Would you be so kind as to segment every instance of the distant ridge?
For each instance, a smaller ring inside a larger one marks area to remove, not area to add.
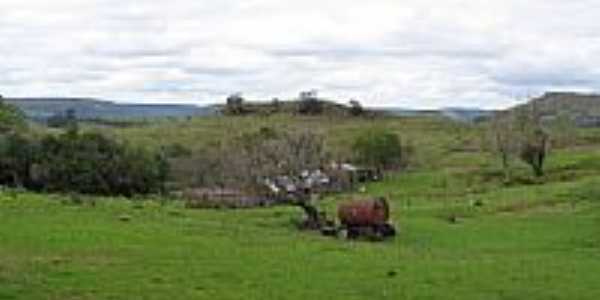
[[[108,120],[136,119],[155,118],[164,118],[168,117],[181,118],[197,116],[205,116],[215,114],[214,109],[210,107],[202,107],[193,105],[175,104],[124,104],[111,101],[89,98],[40,98],[4,98],[4,101],[20,108],[26,114],[28,118],[38,121],[46,121],[54,116],[65,114],[69,110],[73,110],[78,119],[85,120],[99,119]]]
[[[497,112],[490,110],[484,110],[476,108],[456,107],[451,107],[447,108],[423,110],[415,109],[391,108],[382,109],[380,110],[390,115],[406,117],[440,117],[463,122],[476,122],[484,120],[493,116]]]
[[[600,127],[600,94],[587,94],[571,92],[548,92],[541,96],[533,99],[527,103],[511,109],[511,112],[534,107],[545,121],[551,121],[558,118],[565,118],[570,120],[580,127]]]

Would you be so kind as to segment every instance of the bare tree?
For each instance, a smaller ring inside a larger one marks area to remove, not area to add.
[[[505,182],[510,182],[511,178],[511,161],[518,148],[517,135],[513,125],[512,116],[508,115],[504,116],[499,116],[494,119],[491,126],[493,150],[500,156]]]
[[[527,135],[521,146],[520,153],[520,158],[529,165],[532,169],[536,177],[540,177],[544,175],[544,169],[543,169],[548,149],[549,136],[543,129],[537,129]]]
[[[325,218],[312,203],[309,189],[300,178],[303,171],[313,171],[322,167],[330,156],[326,150],[323,137],[313,131],[296,130],[280,132],[266,126],[256,133],[247,134],[238,139],[238,156],[234,159],[229,159],[227,163],[237,165],[226,169],[235,170],[240,184],[251,190],[258,191],[264,188],[264,180],[280,177],[285,177],[292,181],[296,187],[296,191],[290,195],[284,190],[282,196],[287,203],[300,207],[306,214],[305,227],[316,229],[325,223]]]
[[[544,176],[544,164],[548,153],[550,136],[546,129],[543,127],[541,115],[535,102],[531,102],[529,105],[521,107],[515,111],[507,112],[496,117],[492,123],[491,129],[494,137],[494,150],[501,158],[506,182],[511,180],[510,167],[510,163],[513,157],[518,157],[532,168],[533,174],[537,177]]]

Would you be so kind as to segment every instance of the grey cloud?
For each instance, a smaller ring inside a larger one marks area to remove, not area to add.
[[[367,105],[385,105],[430,107],[437,106],[470,106],[499,107],[514,103],[515,97],[548,89],[573,88],[597,90],[600,85],[600,51],[599,2],[589,0],[570,3],[557,0],[463,1],[405,0],[382,0],[373,5],[361,2],[308,0],[284,3],[276,0],[244,1],[225,0],[216,2],[184,0],[172,0],[167,3],[150,0],[131,1],[105,0],[74,1],[70,0],[2,0],[0,22],[0,93],[11,97],[50,94],[101,97],[111,99],[175,99],[193,101],[221,99],[231,92],[242,91],[250,97],[293,97],[302,89],[318,88],[328,97],[341,99],[358,98]]]
[[[533,87],[554,86],[558,87],[569,86],[577,86],[594,85],[599,82],[592,74],[588,74],[584,71],[580,70],[565,71],[559,70],[548,70],[544,71],[540,70],[524,70],[521,72],[517,72],[498,74],[493,75],[492,79],[504,85],[522,87]]]
[[[470,59],[493,58],[497,53],[484,49],[464,49],[442,48],[434,44],[420,48],[416,47],[380,47],[376,45],[369,47],[358,45],[318,46],[313,46],[270,50],[269,53],[276,56],[287,57],[302,57],[311,56],[320,57],[328,59],[337,59],[342,60],[346,59],[370,57],[392,57],[401,58],[424,57],[468,58]]]

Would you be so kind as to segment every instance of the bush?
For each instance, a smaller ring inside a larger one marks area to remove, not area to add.
[[[349,102],[350,108],[350,112],[352,116],[360,116],[364,114],[364,109],[361,103],[356,100],[352,100]]]
[[[12,133],[4,135],[0,135],[0,184],[5,184],[13,186],[29,186],[33,185],[31,178],[32,165],[37,158],[38,151],[35,142],[20,134],[16,133]]]
[[[39,190],[92,194],[132,196],[136,194],[143,194],[159,192],[163,191],[169,166],[163,155],[121,143],[97,133],[89,133],[81,134],[75,130],[71,130],[58,136],[49,135],[38,141],[28,139],[18,135],[6,136],[1,142],[0,163],[2,170],[0,174],[0,184],[21,185],[27,188]]]
[[[245,101],[241,94],[242,93],[236,93],[234,94],[229,96],[226,101],[226,105],[224,113],[228,115],[241,115],[245,113],[244,103]]]
[[[405,163],[407,154],[402,147],[399,137],[392,131],[385,129],[372,129],[364,131],[355,140],[352,147],[355,159],[357,163],[384,170],[402,167]]]
[[[26,119],[24,113],[16,107],[12,105],[8,104],[4,102],[0,95],[0,133],[5,133],[17,129],[25,127],[26,123]]]

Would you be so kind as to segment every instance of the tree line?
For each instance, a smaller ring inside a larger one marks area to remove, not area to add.
[[[169,168],[166,157],[159,151],[153,151],[125,143],[96,132],[81,132],[75,120],[70,120],[64,132],[57,134],[41,134],[28,128],[23,114],[18,109],[0,101],[0,185],[22,187],[36,191],[65,192],[105,195],[119,195],[130,196],[138,194],[158,193],[164,191]]]

